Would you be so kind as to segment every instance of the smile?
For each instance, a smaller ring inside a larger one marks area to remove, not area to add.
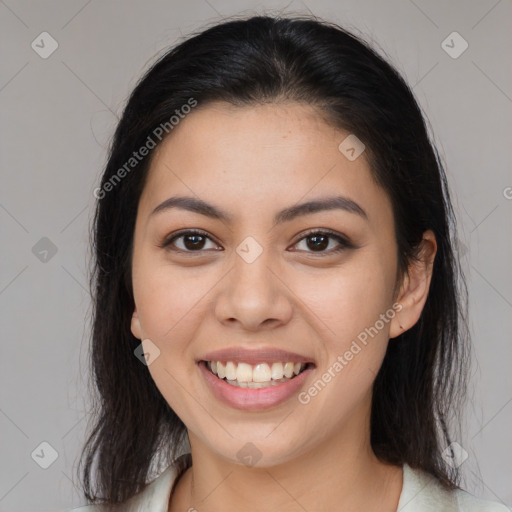
[[[261,363],[253,365],[243,362],[238,362],[228,361],[224,363],[220,361],[207,361],[206,365],[209,370],[220,379],[222,379],[230,385],[242,388],[259,389],[278,385],[294,378],[307,368],[307,363],[280,362],[269,363]]]
[[[220,402],[232,408],[248,411],[263,411],[287,402],[292,404],[291,398],[296,398],[300,390],[306,386],[306,381],[315,367],[314,363],[273,362],[250,364],[244,362],[200,360],[197,365],[208,390]]]

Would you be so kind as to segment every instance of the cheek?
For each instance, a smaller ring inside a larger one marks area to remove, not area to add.
[[[331,421],[335,424],[347,417],[361,404],[366,403],[371,393],[371,387],[382,363],[387,347],[390,321],[395,313],[392,307],[392,296],[394,281],[394,267],[393,258],[385,258],[383,253],[377,254],[377,250],[363,254],[352,264],[339,269],[323,281],[321,286],[309,286],[307,290],[303,290],[305,295],[310,297],[308,304],[315,312],[323,325],[322,332],[324,336],[325,357],[316,382],[304,398],[304,402],[310,400],[315,403],[314,407],[332,411]]]
[[[163,265],[157,262],[152,264],[149,258],[145,262],[141,259],[141,264],[134,273],[133,286],[138,315],[144,335],[149,338],[165,345],[169,344],[174,340],[187,340],[186,331],[198,325],[196,319],[208,301],[208,292],[213,286],[211,274],[194,269],[179,269],[170,265]]]
[[[321,338],[322,352],[317,379],[306,392],[301,403],[314,403],[313,407],[319,410],[330,410],[332,415],[330,421],[334,424],[350,416],[359,405],[366,402],[371,393],[371,387],[382,363],[387,347],[390,321],[394,316],[392,305],[392,293],[394,281],[393,264],[392,258],[386,259],[378,255],[376,250],[359,255],[354,261],[322,276],[297,282],[298,292],[306,305],[315,315],[308,315],[315,323],[315,330]]]
[[[391,305],[392,297],[393,280],[387,264],[370,255],[359,258],[352,264],[340,267],[322,275],[318,274],[307,278],[302,277],[298,279],[294,288],[301,299],[314,314],[322,334],[329,340],[330,347],[340,350],[361,332],[375,324],[381,314],[385,313]],[[382,330],[387,334],[387,328]]]
[[[189,351],[192,342],[197,336],[196,332],[200,327],[202,318],[208,305],[208,292],[213,286],[211,273],[195,272],[195,269],[180,269],[150,258],[141,258],[134,260],[133,287],[139,320],[144,338],[149,338],[159,349],[159,356],[147,367],[152,378],[163,397],[178,416],[188,425],[194,425],[194,417],[189,413],[194,404],[190,401],[191,391],[183,393],[183,383],[187,382],[196,370],[194,358]]]

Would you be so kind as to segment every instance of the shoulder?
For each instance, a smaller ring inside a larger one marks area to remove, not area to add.
[[[170,495],[170,490],[175,478],[175,468],[170,467],[147,485],[143,490],[122,504],[113,508],[117,511],[121,512],[136,512],[144,510],[149,510],[157,512],[167,510],[167,507],[163,508],[168,501],[167,496]],[[108,512],[107,506],[100,504],[82,506],[68,511],[70,512]]]
[[[189,454],[184,454],[176,460],[156,478],[149,483],[141,492],[131,498],[126,502],[120,505],[119,510],[123,512],[137,512],[141,511],[162,512],[167,512],[169,500],[174,484],[183,471],[190,465],[191,461]],[[106,506],[100,505],[89,505],[83,506],[69,510],[69,512],[106,512]]]
[[[509,508],[502,504],[480,499],[461,489],[453,490],[447,490],[439,483],[435,477],[421,470],[414,469],[404,464],[403,487],[398,506],[399,512],[510,512]]]
[[[467,512],[510,512],[512,509],[504,505],[497,502],[479,499],[473,496],[467,492],[459,489],[456,493],[458,503],[460,511]]]

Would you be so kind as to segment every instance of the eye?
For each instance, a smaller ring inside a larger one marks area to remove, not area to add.
[[[314,230],[309,232],[294,245],[300,245],[302,242],[305,249],[299,249],[307,251],[305,252],[324,254],[332,254],[340,252],[345,249],[355,247],[344,236],[328,230]],[[335,243],[333,248],[331,242]]]
[[[355,247],[345,237],[337,233],[327,230],[311,230],[302,237],[294,246],[300,245],[303,241],[306,248],[300,249],[306,252],[324,254],[332,254],[340,252],[345,249]],[[213,247],[209,250],[221,250],[218,245],[214,243],[210,237],[206,232],[199,230],[186,230],[172,235],[159,244],[159,247],[164,248],[177,252],[188,253],[198,253],[203,252],[207,249],[208,241],[212,243]],[[333,244],[330,242],[334,242],[334,247],[329,247]]]
[[[176,247],[170,247],[170,250],[178,252],[192,253],[193,252],[204,252],[203,250],[207,244],[207,241],[213,242],[205,232],[198,230],[186,230],[173,235],[169,238],[166,239],[158,246],[162,248],[167,248],[174,245]],[[213,249],[217,250],[218,246],[215,243]]]

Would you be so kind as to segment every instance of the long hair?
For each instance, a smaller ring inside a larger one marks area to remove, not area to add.
[[[159,392],[146,367],[133,354],[140,342],[131,334],[130,325],[134,302],[131,280],[131,257],[137,207],[154,151],[132,162],[133,152],[146,145],[149,137],[157,147],[163,139],[161,126],[172,135],[171,117],[195,100],[200,107],[217,100],[240,106],[291,101],[313,105],[330,124],[354,134],[364,143],[373,178],[389,196],[393,209],[400,274],[404,273],[417,254],[424,230],[432,229],[438,244],[429,293],[419,321],[410,329],[391,341],[374,385],[371,418],[371,446],[379,459],[397,465],[408,464],[432,474],[447,488],[457,487],[458,473],[444,463],[441,453],[448,444],[464,392],[468,354],[466,318],[467,292],[454,247],[455,221],[442,162],[429,135],[422,113],[410,89],[398,72],[363,40],[336,25],[315,18],[256,16],[225,21],[190,37],[165,53],[144,75],[131,94],[114,135],[100,187],[96,191],[97,202],[93,230],[94,261],[90,279],[93,297],[93,320],[91,342],[91,379],[96,393],[89,436],[81,454],[79,473],[85,496],[91,503],[120,504],[144,488],[155,469],[173,461],[187,435],[185,426]]]

